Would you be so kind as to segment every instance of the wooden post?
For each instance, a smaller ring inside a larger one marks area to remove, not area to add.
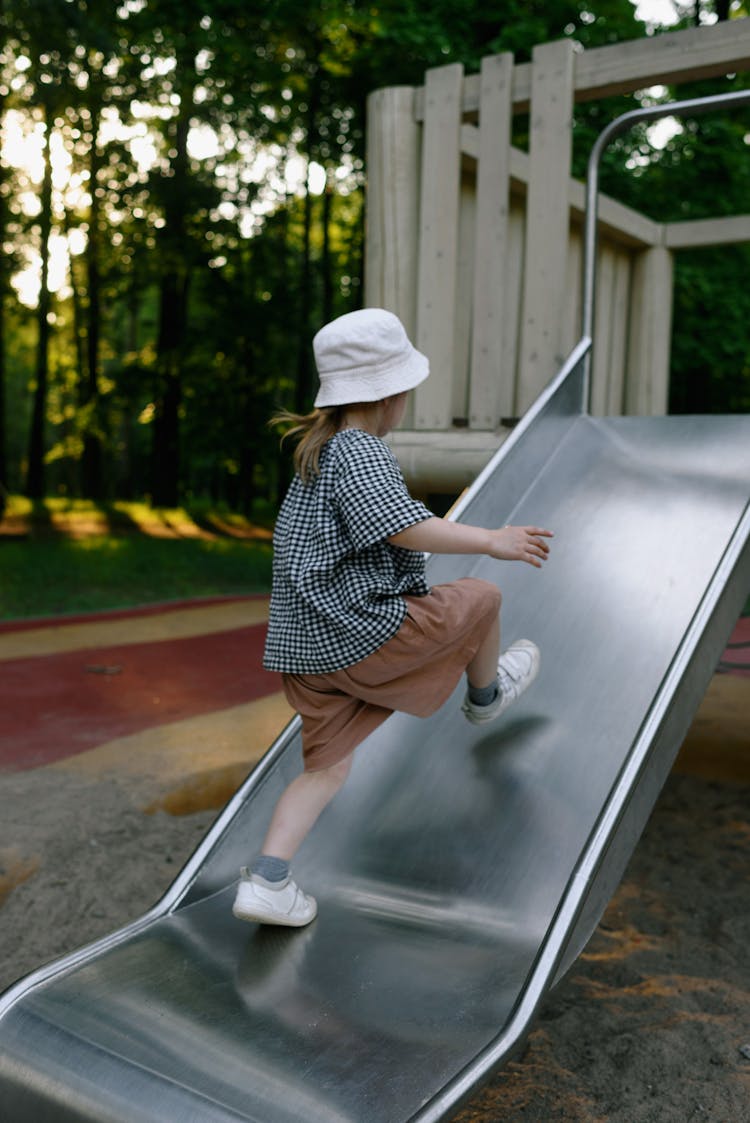
[[[627,343],[628,317],[625,311],[629,309],[633,263],[631,254],[620,248],[616,255],[612,292],[611,315],[612,323],[609,373],[607,382],[608,388],[606,403],[606,411],[608,415],[621,415],[624,410],[624,396],[626,380]]]
[[[632,268],[631,253],[624,248],[605,242],[600,244],[596,304],[598,310],[593,352],[591,411],[595,416],[622,415],[627,349],[627,330]]]
[[[365,276],[365,305],[372,307],[383,307],[398,314],[412,340],[416,334],[416,310],[420,177],[420,155],[421,129],[414,119],[415,90],[411,87],[392,87],[374,92],[368,99],[368,131],[367,164],[368,171]]]
[[[629,415],[659,415],[667,412],[668,407],[673,271],[672,255],[665,247],[657,246],[640,253],[635,262],[632,290],[631,320],[628,345],[627,380],[625,390],[625,413]]]
[[[514,370],[503,370],[504,342],[503,337],[505,296],[508,283],[509,201],[513,55],[507,53],[482,59],[481,71],[479,138],[473,291],[472,344],[470,368],[469,415],[471,428],[495,430],[502,416],[511,416],[513,409]]]
[[[572,141],[573,71],[573,45],[568,39],[534,47],[532,58],[532,80],[528,194],[527,198],[525,259],[521,332],[521,359],[515,411],[522,414],[552,377],[561,358],[561,337],[569,232],[568,184],[570,172]]]
[[[453,383],[455,352],[455,325],[461,153],[460,144],[463,67],[458,63],[427,71],[425,85],[422,166],[425,170],[421,186],[419,256],[417,290],[417,347],[429,356],[431,367],[430,378],[415,391],[415,428],[420,429],[449,429],[452,422]]]

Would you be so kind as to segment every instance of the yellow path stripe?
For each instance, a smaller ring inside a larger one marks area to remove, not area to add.
[[[293,715],[283,693],[279,692],[242,705],[158,726],[106,742],[96,748],[61,760],[47,767],[84,778],[97,779],[114,776],[127,782],[139,779],[148,781],[155,791],[191,775],[232,765],[245,764],[248,771],[270,746]]]
[[[729,782],[750,783],[750,677],[727,674],[718,674],[713,677],[679,753],[675,767],[676,771],[703,777],[709,779]]]
[[[69,624],[63,623],[0,635],[0,661],[17,659],[107,646],[126,645],[199,636],[264,623],[268,615],[268,597],[178,609],[157,614]]]

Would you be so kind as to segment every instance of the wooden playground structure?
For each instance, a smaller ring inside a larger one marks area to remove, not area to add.
[[[579,337],[584,184],[570,177],[574,104],[663,84],[673,85],[750,70],[750,20],[744,19],[584,51],[568,39],[534,47],[531,63],[516,64],[509,53],[484,58],[479,75],[465,75],[460,63],[428,70],[423,87],[393,87],[374,91],[369,100],[366,304],[393,309],[431,361],[431,377],[414,393],[409,415],[392,442],[411,486],[422,492],[455,493],[470,482],[551,378]],[[673,259],[678,250],[750,241],[750,214],[686,222],[660,223],[602,194],[599,201],[599,244],[596,295],[597,320],[592,369],[592,413],[599,415],[659,415],[667,411],[670,356]],[[513,113],[529,112],[529,152],[510,144]]]

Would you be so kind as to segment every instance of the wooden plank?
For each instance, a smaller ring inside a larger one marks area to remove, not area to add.
[[[463,425],[467,422],[469,414],[469,383],[472,325],[472,301],[470,296],[473,287],[475,246],[474,235],[476,224],[476,193],[474,176],[462,175],[461,182],[457,263],[457,299],[455,309],[455,333],[451,412],[451,419]]]
[[[661,244],[663,239],[663,229],[661,224],[604,194],[599,194],[598,223],[599,236],[616,241],[626,246],[635,248]],[[585,189],[583,184],[571,179],[569,186],[569,199],[573,218],[583,223],[585,208]]]
[[[581,232],[571,229],[569,239],[567,258],[566,277],[561,338],[561,351],[567,356],[581,337],[582,263],[583,249]]]
[[[504,320],[502,333],[503,349],[501,364],[503,372],[507,371],[513,385],[513,395],[506,412],[501,413],[501,419],[515,417],[515,403],[517,399],[520,374],[521,279],[523,271],[525,233],[525,211],[517,198],[511,197],[508,232],[507,275],[508,280],[504,303]]]
[[[372,307],[384,307],[398,315],[412,339],[416,330],[416,294],[417,280],[419,181],[421,132],[413,117],[414,89],[410,87],[393,87],[376,91],[368,99],[368,136],[367,159],[368,176],[365,269],[365,305]]]
[[[627,41],[582,52],[576,56],[575,71],[576,101],[593,100],[658,84],[670,85],[724,75],[729,72],[743,72],[750,69],[750,19],[737,19],[706,26],[662,33],[647,38]]]
[[[469,384],[469,423],[471,428],[494,429],[503,415],[509,416],[513,408],[513,372],[503,369],[504,298],[511,280],[507,271],[511,120],[511,85],[513,65],[512,55],[504,54],[483,60],[479,132],[480,143],[476,190],[477,196],[473,288],[472,333]]]
[[[425,112],[422,143],[422,177],[420,197],[419,258],[418,265],[416,346],[430,358],[431,376],[414,392],[416,429],[448,428],[451,424],[453,374],[455,355],[455,318],[459,213],[461,96],[463,68],[459,63],[427,71],[425,89]]]
[[[632,415],[659,415],[667,412],[668,402],[672,304],[673,270],[671,252],[663,247],[655,247],[638,254],[634,264],[625,397],[625,413]]]
[[[662,244],[662,225],[605,194],[600,194],[598,212],[600,233],[633,248]],[[527,188],[529,175],[529,155],[518,149],[510,147],[510,184],[512,189]],[[568,198],[572,217],[582,223],[585,209],[585,187],[583,183],[571,177],[568,184]],[[479,131],[476,126],[464,124],[461,131],[461,152],[471,159],[479,159]]]
[[[446,432],[408,431],[395,430],[387,439],[395,454],[410,489],[425,500],[430,492],[456,495],[472,483],[509,434],[510,430],[494,433],[455,428]]]
[[[604,416],[607,411],[608,387],[610,371],[613,302],[612,297],[615,269],[615,257],[612,247],[606,244],[599,244],[596,283],[596,322],[595,326],[591,376],[591,413],[595,416]]]
[[[625,376],[627,357],[629,306],[631,298],[632,255],[618,247],[615,256],[615,265],[610,314],[612,322],[607,395],[605,406],[607,415],[622,415],[624,408]]]
[[[515,65],[512,72],[510,96],[511,100],[511,112],[522,112],[527,110],[530,104],[533,67],[531,63],[520,63]],[[477,115],[480,111],[482,96],[482,73],[465,76],[462,97],[462,114],[470,116]],[[423,90],[418,88],[415,106],[415,114],[418,121],[424,117],[424,101]]]
[[[722,217],[705,220],[695,220],[669,223],[664,225],[664,244],[671,249],[687,249],[745,242],[750,241],[750,215],[742,215]]]
[[[668,85],[724,75],[731,72],[744,72],[750,69],[750,17],[624,41],[576,53],[573,87],[575,102],[581,102],[634,91],[650,85]],[[512,95],[513,113],[525,112],[530,106],[533,68],[531,64],[520,64],[514,68]],[[467,115],[479,111],[481,76],[471,75],[465,79],[462,111]],[[424,91],[418,89],[415,108],[418,121],[423,118]]]
[[[562,298],[565,282],[569,223],[567,190],[570,173],[572,134],[573,45],[566,40],[534,47],[528,184],[519,395],[516,402],[516,413],[524,412],[554,374],[556,365],[561,358]]]

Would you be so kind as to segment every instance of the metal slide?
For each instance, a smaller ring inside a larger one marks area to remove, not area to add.
[[[528,635],[542,648],[542,670],[535,686],[495,726],[470,727],[460,713],[461,690],[428,721],[396,714],[360,747],[350,780],[320,821],[294,865],[298,880],[320,901],[317,921],[301,931],[260,928],[233,920],[231,905],[238,868],[259,846],[275,799],[300,766],[298,721],[294,720],[239,791],[160,904],[148,915],[108,938],[27,978],[0,998],[0,1118],[17,1123],[393,1123],[447,1119],[522,1041],[541,1001],[582,949],[623,872],[750,588],[750,416],[592,419],[585,411],[587,337],[464,498],[455,517],[480,524],[535,523],[557,531],[545,570],[483,559],[434,557],[429,562],[432,583],[471,573],[497,582],[502,589],[504,639]]]

